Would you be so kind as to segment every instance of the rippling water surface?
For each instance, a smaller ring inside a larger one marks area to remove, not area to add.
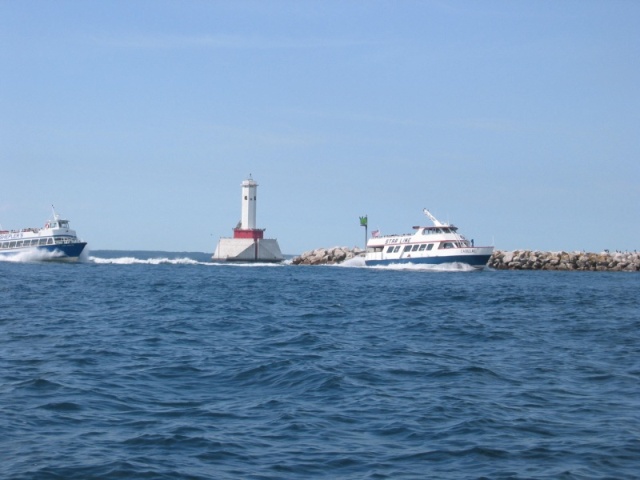
[[[0,479],[78,479],[97,478],[220,479],[343,478],[347,479],[458,478],[640,478],[640,275],[629,273],[571,272],[459,272],[333,267],[212,265],[193,258],[173,260],[122,255],[118,258],[94,257],[82,264],[0,262]]]

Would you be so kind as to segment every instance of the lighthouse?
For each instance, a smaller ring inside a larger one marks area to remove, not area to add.
[[[241,220],[233,230],[233,238],[221,237],[211,260],[218,261],[261,262],[279,262],[284,259],[276,239],[263,238],[265,229],[256,228],[257,192],[257,184],[250,175],[248,179],[244,180],[241,185]]]
[[[249,179],[242,181],[242,210],[241,229],[246,230],[252,230],[256,228],[256,218],[257,184],[250,176]]]
[[[243,181],[241,185],[242,189],[242,195],[241,206],[242,204],[240,226],[234,229],[234,238],[257,238],[259,234],[261,239],[264,230],[258,229],[256,227],[256,213],[257,191],[258,184],[250,177],[248,179]]]

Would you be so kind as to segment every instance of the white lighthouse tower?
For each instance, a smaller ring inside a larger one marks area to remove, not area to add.
[[[241,219],[237,227],[233,229],[233,238],[225,237],[221,238],[212,257],[213,261],[267,262],[279,262],[284,259],[276,239],[264,239],[264,229],[256,228],[257,184],[251,176],[242,182]]]
[[[256,229],[256,213],[257,187],[258,185],[250,176],[249,179],[242,181],[242,206],[241,229],[246,230],[251,230]]]

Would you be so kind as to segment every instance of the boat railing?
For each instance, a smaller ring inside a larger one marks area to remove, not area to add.
[[[396,234],[380,235],[376,237],[372,237],[375,238],[383,238],[402,237],[411,237],[414,235],[410,233],[406,233],[404,234]]]

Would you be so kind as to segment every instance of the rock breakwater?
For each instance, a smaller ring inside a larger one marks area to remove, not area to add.
[[[331,248],[320,248],[302,253],[302,254],[292,259],[291,263],[295,265],[320,265],[341,263],[347,260],[365,254],[363,249],[356,247],[352,248],[344,247],[333,247]]]
[[[495,269],[526,270],[605,271],[640,271],[640,253],[632,252],[617,252],[613,253],[607,252],[598,253],[576,252],[550,252],[526,250],[504,251],[496,250],[489,261],[488,266]]]
[[[550,252],[530,250],[523,250],[507,251],[495,250],[488,263],[488,267],[499,270],[551,270],[574,271],[621,271],[640,272],[640,253],[634,252],[603,252],[599,253],[577,252]],[[351,248],[345,247],[334,247],[330,248],[320,248],[308,251],[292,259],[291,263],[295,265],[317,265],[338,264],[355,257],[364,255],[364,250],[358,247]]]

